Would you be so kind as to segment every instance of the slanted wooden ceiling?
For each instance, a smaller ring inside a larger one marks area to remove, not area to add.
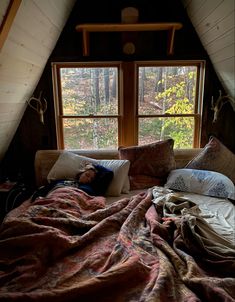
[[[202,44],[207,52],[213,65],[218,77],[227,93],[235,98],[235,0],[181,0],[196,31],[200,39]]]
[[[0,53],[0,162],[3,157],[16,131],[26,107],[26,101],[31,97],[44,69],[46,63],[55,45],[66,22],[76,0],[22,0]],[[219,77],[225,89],[230,95],[235,97],[234,78],[234,0],[181,0],[203,45],[208,53]],[[0,0],[0,24],[2,23],[8,7],[10,0]]]
[[[20,122],[26,107],[26,101],[31,97],[40,78],[49,56],[54,48],[76,0],[22,0],[2,49],[0,51],[0,160],[2,159],[9,145]],[[0,21],[3,22],[10,0],[0,0]]]

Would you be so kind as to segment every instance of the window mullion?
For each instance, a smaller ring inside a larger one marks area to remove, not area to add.
[[[193,117],[197,115],[197,114],[192,113],[190,114],[157,114],[153,115],[155,114],[147,115],[148,114],[144,115],[137,115],[138,118],[149,118],[160,117],[158,118],[162,117],[165,118],[163,117],[167,118],[178,117]]]
[[[128,146],[135,145],[138,143],[137,132],[136,105],[136,75],[135,66],[134,62],[123,62],[122,69],[123,67],[123,113],[121,125],[121,145]]]

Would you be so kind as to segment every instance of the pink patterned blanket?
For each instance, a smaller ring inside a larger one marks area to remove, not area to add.
[[[125,198],[105,208],[105,197],[92,197],[80,190],[70,187],[54,189],[46,198],[39,198],[34,202],[26,201],[18,208],[13,210],[5,219],[0,230],[0,301],[71,302],[76,301],[87,302],[91,301],[98,302],[132,302],[137,301],[148,302],[152,301],[172,302],[225,301],[230,302],[235,301],[235,257],[233,253],[226,255],[208,252],[204,246],[194,239],[187,216],[179,219],[163,219],[161,209],[155,207],[152,203],[152,190],[137,195],[129,199]]]

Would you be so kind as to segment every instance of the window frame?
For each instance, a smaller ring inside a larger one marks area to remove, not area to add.
[[[121,122],[121,115],[123,104],[121,93],[121,86],[122,88],[121,81],[120,70],[121,70],[120,66],[121,62],[81,62],[83,63],[77,62],[54,62],[51,64],[52,70],[52,79],[53,85],[54,103],[56,134],[56,139],[57,149],[65,149],[64,142],[63,119],[66,118],[76,119],[87,118],[96,119],[115,118],[117,119],[118,127],[118,145],[120,145],[120,140],[121,134],[120,136]],[[71,115],[64,115],[63,113],[62,90],[60,73],[60,69],[65,68],[84,68],[95,67],[113,67],[117,68],[117,77],[118,85],[117,89],[118,93],[118,113],[115,115],[81,115],[77,116]]]
[[[136,123],[137,135],[136,140],[138,145],[138,120],[141,118],[148,118],[161,117],[165,118],[178,117],[194,117],[193,145],[193,148],[200,148],[201,136],[202,119],[203,101],[204,88],[205,70],[205,60],[187,60],[189,61],[181,60],[177,60],[175,61],[141,61],[135,62],[136,66],[135,68],[136,72],[136,76],[135,77],[138,82],[138,67],[150,67],[157,66],[155,67],[164,66],[164,67],[171,66],[197,66],[197,76],[196,83],[195,96],[194,113],[190,114],[161,114],[143,115],[138,113],[138,92],[139,88],[137,82],[136,104],[136,113],[135,111],[136,119]]]
[[[138,122],[140,118],[167,117],[193,116],[195,121],[194,126],[194,135],[192,148],[200,148],[202,119],[203,102],[205,71],[205,60],[172,60],[158,61],[128,61],[88,62],[54,62],[51,64],[52,68],[52,74],[54,101],[54,103],[57,149],[64,149],[63,118],[110,118],[115,117],[118,121],[118,146],[127,146],[138,145]],[[150,67],[152,66],[197,66],[197,77],[195,97],[195,106],[194,113],[190,114],[168,114],[144,115],[138,114],[138,67]],[[86,116],[71,116],[63,115],[62,100],[62,93],[60,77],[60,69],[63,68],[70,68],[107,67],[117,67],[118,73],[118,85],[117,89],[118,93],[118,115]]]

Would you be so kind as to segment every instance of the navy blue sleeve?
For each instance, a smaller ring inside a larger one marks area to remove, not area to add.
[[[88,194],[93,196],[97,195],[93,188],[91,184],[78,184],[78,188],[82,190]]]

